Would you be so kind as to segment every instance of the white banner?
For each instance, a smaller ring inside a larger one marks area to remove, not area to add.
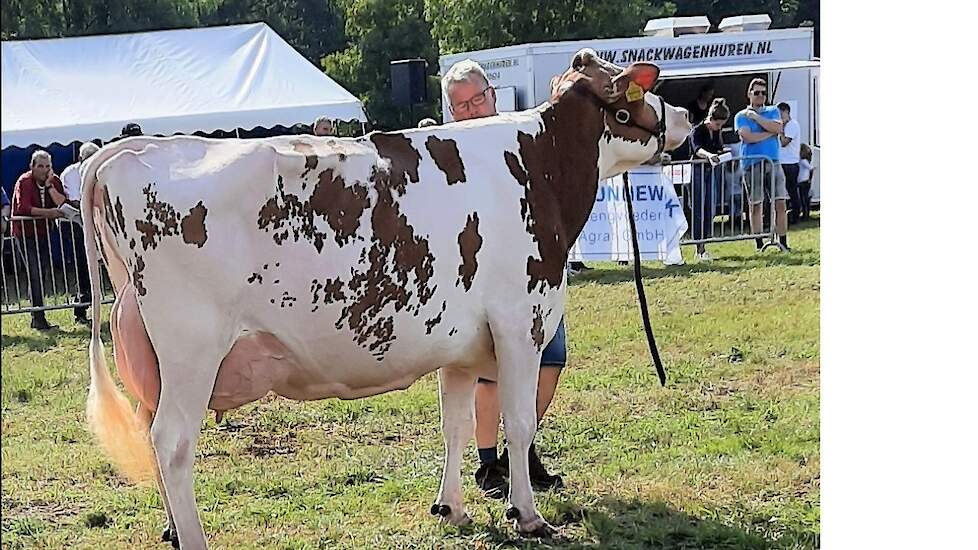
[[[678,197],[673,186],[673,178],[677,184],[683,181],[683,173],[676,173],[684,168],[680,166],[669,167],[670,174],[663,174],[660,167],[643,167],[629,173],[629,177],[640,252],[643,260],[660,260],[676,264],[681,257],[679,243],[688,226]],[[597,261],[628,261],[632,260],[630,228],[628,220],[622,177],[618,177],[600,182],[595,203],[589,218],[570,254],[570,261],[592,260]]]

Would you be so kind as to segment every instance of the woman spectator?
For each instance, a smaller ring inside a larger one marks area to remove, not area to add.
[[[704,159],[709,162],[694,164],[692,178],[689,189],[692,228],[691,232],[694,240],[709,239],[712,235],[714,212],[713,198],[715,190],[722,178],[722,170],[716,167],[719,162],[719,155],[726,152],[721,136],[721,131],[731,114],[724,98],[715,98],[710,105],[706,118],[694,127],[691,137],[692,147],[695,159]],[[706,250],[705,243],[696,243],[696,258],[701,261],[708,261],[712,259]]]

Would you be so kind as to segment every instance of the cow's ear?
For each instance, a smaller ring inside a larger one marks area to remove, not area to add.
[[[614,77],[614,87],[616,95],[624,93],[629,102],[638,100],[646,93],[651,91],[657,81],[659,74],[659,69],[656,65],[647,63],[633,63],[621,73]]]
[[[597,55],[593,49],[586,48],[577,52],[574,57],[572,63],[572,68],[576,70],[581,70],[588,67],[595,62]]]

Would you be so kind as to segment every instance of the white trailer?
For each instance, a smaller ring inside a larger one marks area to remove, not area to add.
[[[690,33],[671,36],[679,27],[668,23],[688,23],[690,19],[705,21],[705,18],[680,18],[649,21],[646,30],[667,28],[669,36],[642,36],[629,38],[568,41],[519,45],[440,56],[441,75],[456,61],[468,58],[475,60],[485,69],[492,85],[497,89],[497,106],[500,111],[524,110],[539,105],[549,98],[550,79],[566,70],[574,54],[582,48],[592,48],[604,59],[623,66],[636,61],[650,61],[661,67],[660,82],[656,90],[669,103],[685,107],[694,100],[701,87],[708,82],[714,86],[717,97],[724,97],[733,111],[738,111],[747,105],[746,88],[751,78],[759,76],[768,80],[772,105],[784,101],[792,105],[792,116],[801,125],[803,142],[809,144],[814,152],[815,166],[819,166],[819,60],[814,55],[813,28],[799,28],[768,30],[747,30],[763,16],[745,16],[727,19],[719,26],[726,32],[706,33],[709,23]],[[813,203],[819,203],[819,169],[812,187]],[[731,116],[724,140],[732,143],[736,141]],[[443,96],[443,116],[445,121],[453,120]]]

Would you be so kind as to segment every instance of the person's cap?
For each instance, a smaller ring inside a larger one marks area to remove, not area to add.
[[[125,125],[120,134],[125,137],[138,136],[143,135],[142,129],[138,124],[134,123],[130,123]]]

